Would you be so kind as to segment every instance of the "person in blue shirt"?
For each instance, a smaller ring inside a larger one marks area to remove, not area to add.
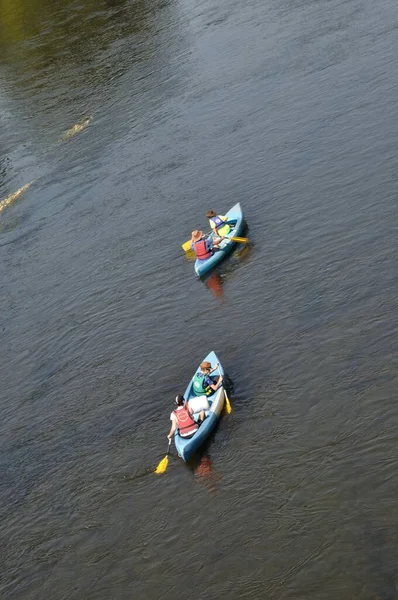
[[[206,260],[211,257],[214,251],[214,247],[218,246],[221,242],[223,238],[221,238],[215,241],[205,237],[202,231],[194,230],[191,235],[191,247],[194,251],[197,259],[202,260]]]
[[[223,383],[223,376],[221,375],[217,377],[211,377],[211,373],[218,369],[218,363],[213,369],[210,362],[205,361],[200,364],[200,370],[195,376],[193,382],[193,390],[196,395],[204,395],[209,396],[215,393]]]

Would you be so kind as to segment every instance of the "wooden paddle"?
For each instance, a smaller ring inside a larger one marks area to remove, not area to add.
[[[161,474],[165,472],[167,468],[168,464],[168,458],[170,450],[171,442],[171,438],[170,438],[168,443],[168,447],[166,455],[159,463],[157,467],[154,472],[154,473],[159,474]]]

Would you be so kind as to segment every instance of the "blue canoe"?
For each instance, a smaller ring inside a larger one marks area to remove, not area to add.
[[[199,428],[191,438],[185,439],[179,435],[177,430],[174,437],[175,445],[179,455],[186,462],[192,455],[203,443],[207,438],[215,426],[223,408],[225,395],[223,386],[221,386],[213,395],[207,398],[209,405],[209,410],[206,411],[206,418]],[[223,375],[224,371],[215,352],[211,351],[203,360],[212,363],[212,367],[219,363],[218,369],[213,372],[211,376]],[[184,395],[184,397],[187,402],[192,398],[198,397],[193,391],[193,380],[196,373],[199,369],[199,365],[197,370],[189,383]],[[194,413],[193,417],[196,420],[199,415]]]
[[[210,271],[214,266],[224,259],[226,255],[230,253],[237,243],[227,238],[240,236],[244,226],[244,218],[240,203],[236,203],[226,214],[231,230],[225,240],[223,240],[210,258],[203,260],[195,260],[195,272],[199,277]],[[212,240],[213,233],[208,237]]]

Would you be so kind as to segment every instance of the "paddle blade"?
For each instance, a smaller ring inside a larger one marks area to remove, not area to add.
[[[185,254],[185,258],[189,261],[195,261],[196,259],[196,255],[194,251],[192,250],[188,250]]]
[[[154,472],[154,473],[159,474],[161,474],[165,472],[167,468],[169,459],[169,457],[167,454],[160,462]]]
[[[249,241],[249,239],[245,237],[232,237],[228,239],[232,239],[230,240],[240,243],[248,243]]]
[[[232,411],[231,405],[227,394],[225,390],[224,389],[225,394],[226,408],[227,413],[230,414]]]
[[[191,246],[191,240],[189,240],[183,244],[182,245],[183,250],[186,252],[190,250]]]

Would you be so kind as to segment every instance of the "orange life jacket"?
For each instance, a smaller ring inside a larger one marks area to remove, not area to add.
[[[188,410],[185,406],[181,406],[173,411],[176,417],[180,436],[183,437],[187,437],[191,435],[198,429],[198,425],[191,417]]]
[[[212,253],[207,249],[206,244],[206,240],[203,239],[199,241],[194,243],[194,249],[196,256],[199,260],[204,260],[210,258],[211,255],[212,257]]]

